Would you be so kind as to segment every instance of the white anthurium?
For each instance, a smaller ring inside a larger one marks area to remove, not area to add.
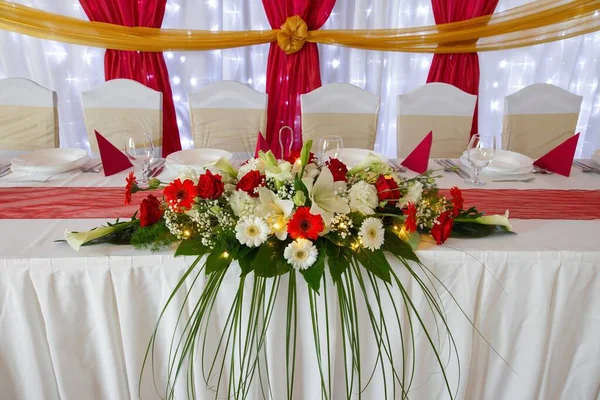
[[[64,236],[67,242],[75,251],[79,251],[81,246],[86,243],[99,238],[106,236],[115,232],[118,228],[111,226],[105,227],[99,227],[88,231],[82,232],[72,232],[66,229]]]
[[[288,162],[285,161],[280,163],[276,166],[267,165],[265,168],[265,172],[267,177],[273,178],[277,181],[282,182],[287,182],[293,180],[292,171],[292,165]]]
[[[345,200],[339,196],[335,194],[335,190],[333,176],[328,168],[323,168],[317,179],[314,182],[312,178],[307,177],[302,180],[308,191],[309,197],[312,202],[310,212],[314,215],[321,215],[326,225],[329,226],[335,213],[346,214],[350,212],[350,208]]]
[[[418,204],[421,198],[423,190],[423,186],[422,183],[417,181],[412,184],[409,188],[407,192],[398,202],[396,207],[403,208],[409,203]]]
[[[509,211],[507,210],[504,215],[498,215],[482,216],[475,219],[470,220],[470,222],[486,225],[495,225],[504,227],[507,231],[512,232],[513,228],[509,220]]]
[[[255,211],[257,215],[266,219],[271,229],[279,240],[285,240],[287,237],[287,222],[294,208],[294,202],[291,200],[284,200],[279,198],[270,190],[264,187],[258,187],[260,204],[257,206]]]
[[[385,174],[390,173],[391,169],[387,163],[380,158],[375,154],[369,151],[369,153],[364,159],[364,160],[354,166],[348,171],[348,175],[353,175],[368,169],[379,174]]]

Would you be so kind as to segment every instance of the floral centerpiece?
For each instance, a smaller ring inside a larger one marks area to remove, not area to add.
[[[263,346],[273,305],[266,296],[278,288],[284,275],[288,275],[288,320],[286,338],[288,398],[292,398],[295,354],[295,331],[296,274],[300,274],[312,292],[310,296],[314,325],[318,314],[316,296],[327,282],[326,269],[338,291],[341,323],[345,339],[344,356],[349,366],[346,377],[348,383],[356,373],[360,376],[360,363],[353,362],[360,352],[356,322],[356,303],[360,298],[372,313],[369,322],[380,345],[381,361],[388,360],[392,370],[394,392],[397,385],[405,395],[410,387],[403,373],[399,373],[391,358],[392,348],[386,349],[386,334],[378,322],[383,313],[381,304],[373,304],[363,289],[364,298],[353,288],[356,282],[377,287],[384,297],[382,286],[392,296],[392,286],[401,291],[407,311],[418,313],[404,289],[397,273],[391,266],[388,257],[398,260],[408,269],[427,298],[432,310],[447,328],[439,298],[416,273],[417,267],[424,268],[415,252],[422,234],[430,235],[437,244],[442,244],[450,237],[476,237],[512,230],[507,216],[485,216],[473,208],[465,209],[461,190],[451,188],[449,199],[439,194],[433,171],[411,178],[404,177],[373,154],[351,169],[338,159],[316,160],[310,151],[312,143],[308,141],[299,153],[280,161],[269,151],[247,161],[237,169],[224,159],[207,166],[205,172],[199,175],[190,170],[171,182],[165,183],[153,179],[145,190],[162,190],[162,199],[150,194],[141,202],[138,213],[129,221],[122,221],[85,232],[66,232],[65,239],[77,251],[81,246],[104,242],[132,244],[138,248],[157,249],[177,244],[175,255],[197,256],[195,260],[173,292],[181,291],[183,282],[193,273],[195,278],[204,270],[208,281],[179,340],[172,343],[166,397],[172,398],[174,385],[187,358],[193,363],[195,347],[207,322],[224,274],[234,265],[238,269],[241,287],[251,274],[255,287],[250,306],[250,316],[261,316],[262,324],[233,317],[222,333],[229,338],[216,353],[206,380],[214,379],[216,360],[241,368],[236,380],[227,384],[228,394],[244,399],[253,378],[259,351]],[[141,190],[132,173],[127,179],[125,199],[130,204],[132,193]],[[245,339],[234,334],[243,325],[243,331],[254,338],[240,354],[237,347]],[[231,307],[232,316],[242,312],[241,296],[240,292]],[[322,378],[322,392],[326,398],[332,398],[331,387]],[[400,306],[395,304],[396,315],[389,315],[401,329]],[[323,327],[315,324],[315,344]],[[220,388],[221,374],[210,386]],[[147,350],[152,350],[156,335],[155,330]],[[444,372],[444,378],[451,397],[453,392]],[[322,376],[327,374],[319,360]],[[443,362],[438,355],[439,366],[444,370]],[[348,396],[352,390],[351,382],[347,386]],[[423,329],[428,329],[419,317]],[[430,340],[436,354],[435,343]]]

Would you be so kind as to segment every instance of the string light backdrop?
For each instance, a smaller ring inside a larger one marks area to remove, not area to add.
[[[480,102],[480,133],[500,135],[505,96],[533,83],[548,82],[584,96],[577,130],[582,132],[577,156],[587,157],[600,146],[600,92],[598,88],[600,65],[597,59],[600,42],[600,32],[558,42],[526,48],[480,54],[481,73]],[[62,146],[87,146],[80,93],[104,82],[103,49],[71,45],[0,31],[0,78],[16,76],[26,77],[58,92]],[[324,84],[332,82],[348,82],[382,96],[376,149],[392,156],[396,150],[396,96],[425,83],[432,56],[425,54],[412,54],[358,50],[322,45],[320,49],[322,80]],[[244,48],[202,52],[166,52],[165,57],[169,70],[178,120],[184,149],[191,147],[187,94],[217,80],[236,80],[247,84],[260,91],[264,91],[268,44]],[[261,2],[245,0],[168,0],[163,28],[229,30],[268,29],[268,23]],[[434,24],[430,1],[426,0],[339,0],[323,29],[402,28]],[[87,19],[77,0],[14,0],[18,3],[82,19]],[[525,4],[528,0],[500,0],[497,11]]]

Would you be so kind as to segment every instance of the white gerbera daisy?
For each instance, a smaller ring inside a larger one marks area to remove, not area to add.
[[[264,219],[257,217],[244,217],[239,220],[235,228],[236,232],[236,237],[240,243],[252,247],[257,247],[266,241],[270,230]]]
[[[310,240],[300,238],[286,246],[284,253],[284,258],[292,265],[294,269],[299,269],[303,270],[309,268],[317,261],[318,251],[317,249]]]
[[[362,241],[364,247],[372,251],[380,249],[384,242],[384,231],[382,222],[379,219],[370,217],[364,220],[359,231],[359,235]]]

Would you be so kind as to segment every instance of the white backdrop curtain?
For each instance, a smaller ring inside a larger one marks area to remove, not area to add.
[[[500,135],[505,96],[533,83],[552,83],[584,97],[577,129],[582,133],[577,156],[588,157],[600,146],[600,64],[599,60],[600,32],[554,43],[518,49],[480,54],[481,73],[480,90],[480,133]],[[58,92],[61,146],[87,146],[80,93],[104,82],[103,49],[66,44],[0,31],[0,78],[19,76],[26,77]],[[396,96],[425,83],[432,55],[357,50],[320,45],[322,83],[345,82],[354,84],[382,96],[376,149],[392,156],[396,150]],[[204,52],[169,52],[165,54],[171,80],[175,105],[184,148],[192,146],[189,124],[187,94],[217,80],[237,80],[264,92],[268,44],[244,48]],[[163,28],[230,30],[267,29],[268,25],[261,1],[256,0],[168,0]],[[430,0],[339,0],[323,29],[400,28],[434,24]],[[13,0],[18,3],[82,19],[87,19],[77,0]],[[497,11],[524,4],[529,0],[500,0]]]

